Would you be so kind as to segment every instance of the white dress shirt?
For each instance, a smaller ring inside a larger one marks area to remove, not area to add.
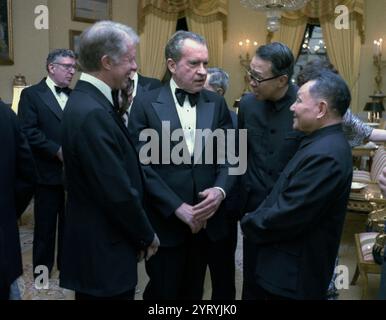
[[[189,152],[190,156],[193,156],[194,152],[195,137],[196,121],[196,110],[195,106],[191,106],[188,97],[186,96],[183,106],[180,106],[175,95],[175,90],[178,86],[172,78],[170,81],[170,85],[175,105],[184,134],[185,139]]]
[[[57,84],[49,77],[51,76],[47,76],[46,81],[46,83],[49,88],[52,92],[57,101],[60,106],[62,110],[64,110],[66,103],[68,99],[68,95],[62,91],[59,95],[56,91],[55,86],[57,86]]]
[[[112,105],[114,105],[112,96],[111,92],[112,90],[106,83],[99,79],[91,75],[86,73],[82,73],[80,77],[80,80],[87,82],[91,84],[101,91],[104,96],[110,101]]]

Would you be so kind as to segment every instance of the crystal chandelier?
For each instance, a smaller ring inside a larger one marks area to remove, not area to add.
[[[267,30],[271,32],[275,32],[279,29],[280,25],[281,11],[292,11],[297,10],[305,6],[308,0],[240,0],[241,4],[246,7],[252,9],[266,12],[267,20]]]

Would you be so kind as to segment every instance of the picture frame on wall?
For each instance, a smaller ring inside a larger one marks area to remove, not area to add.
[[[14,65],[13,50],[13,46],[12,23],[12,0],[0,0],[0,65]]]
[[[72,20],[77,21],[93,23],[97,21],[104,20],[112,20],[112,0],[72,0],[71,13],[72,11]]]
[[[79,46],[79,42],[80,36],[82,32],[83,31],[73,30],[69,30],[69,48],[77,54],[78,52]]]

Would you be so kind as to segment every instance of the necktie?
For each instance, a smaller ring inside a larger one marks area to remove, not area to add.
[[[199,97],[199,93],[190,93],[182,89],[178,88],[176,88],[175,93],[177,100],[180,106],[183,106],[185,99],[185,98],[187,94],[190,104],[192,107],[196,105]]]
[[[71,89],[68,87],[61,87],[55,86],[55,90],[59,95],[62,92],[68,95],[71,93]]]
[[[119,110],[119,99],[118,94],[119,96],[119,90],[113,90],[111,91],[113,103],[115,109],[118,110]]]

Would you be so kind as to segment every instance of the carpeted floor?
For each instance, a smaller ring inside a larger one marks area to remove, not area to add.
[[[74,299],[74,295],[72,291],[60,288],[58,279],[59,273],[56,269],[53,270],[48,289],[36,289],[33,279],[32,272],[32,255],[33,233],[33,221],[32,208],[30,207],[24,215],[20,227],[20,235],[23,258],[24,274],[19,280],[19,286],[22,292],[22,296],[24,300],[70,300]],[[354,233],[363,232],[366,220],[366,216],[356,213],[348,213],[346,219],[339,254],[339,264],[349,267],[349,275],[350,281],[353,275],[356,265],[355,248],[353,238]],[[242,247],[241,234],[239,231],[239,239],[236,254],[236,277],[237,299],[241,299],[242,275]],[[360,278],[355,286],[350,285],[348,289],[339,290],[339,300],[360,300],[362,296],[362,281]],[[148,280],[144,267],[144,263],[140,263],[138,269],[139,280],[135,300],[141,300],[143,291]],[[369,289],[367,299],[376,299],[380,280],[380,275],[369,275]],[[211,291],[209,272],[205,282],[204,300],[210,299]]]

